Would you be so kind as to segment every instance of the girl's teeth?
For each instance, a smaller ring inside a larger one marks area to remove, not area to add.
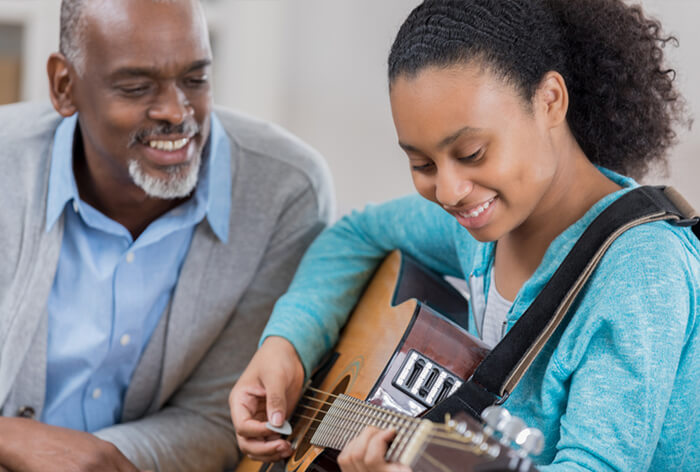
[[[482,213],[489,207],[492,202],[492,200],[490,200],[478,207],[473,211],[465,215],[468,217],[473,218],[478,216]]]

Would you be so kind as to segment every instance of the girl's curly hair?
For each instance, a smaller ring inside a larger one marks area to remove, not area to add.
[[[423,68],[430,66],[446,67],[475,60],[481,62],[508,82],[514,84],[529,104],[544,74],[553,70],[559,72],[566,81],[570,97],[567,119],[573,134],[591,162],[634,177],[642,177],[653,164],[667,164],[667,151],[676,139],[675,124],[686,122],[684,102],[674,85],[675,71],[664,64],[663,48],[667,43],[678,44],[675,38],[664,34],[659,21],[647,17],[639,5],[629,5],[621,0],[426,0],[411,12],[394,41],[388,60],[390,84],[399,75],[415,75]]]

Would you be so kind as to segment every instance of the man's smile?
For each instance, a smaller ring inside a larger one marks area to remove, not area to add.
[[[152,148],[157,149],[165,151],[175,151],[181,149],[187,145],[191,138],[182,138],[175,140],[150,140],[147,145]]]

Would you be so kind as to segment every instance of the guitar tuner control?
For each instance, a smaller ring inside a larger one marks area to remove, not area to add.
[[[467,433],[468,429],[468,425],[463,422],[459,422],[461,423],[457,423],[454,427],[454,430],[461,435],[465,435]]]
[[[511,416],[509,420],[505,422],[501,431],[502,437],[502,441],[507,444],[512,441],[514,441],[519,434],[526,429],[526,425],[523,420],[517,417]]]
[[[501,437],[500,443],[508,447],[512,442],[519,446],[520,456],[524,457],[528,455],[537,455],[542,452],[544,445],[544,437],[541,431],[535,428],[527,427],[523,420],[510,414],[505,408],[498,406],[489,406],[482,412],[481,416],[485,424],[484,430],[489,434],[498,433]]]
[[[493,444],[489,446],[487,452],[486,450],[486,454],[490,457],[495,459],[496,458],[500,455],[501,451],[501,447],[497,444]]]
[[[489,406],[483,410],[481,415],[487,427],[487,432],[492,435],[495,430],[496,432],[503,433],[507,424],[512,418],[509,412],[505,408],[498,406]]]
[[[544,447],[544,437],[542,432],[536,428],[525,428],[516,436],[515,441],[523,452],[524,454],[539,455],[542,451]]]

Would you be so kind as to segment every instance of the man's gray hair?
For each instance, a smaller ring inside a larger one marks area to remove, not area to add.
[[[82,45],[84,41],[86,26],[85,16],[83,12],[87,0],[62,0],[60,14],[60,31],[59,50],[73,66],[80,75],[83,72],[85,59]]]
[[[79,75],[83,73],[85,65],[85,54],[83,46],[86,32],[87,22],[84,13],[89,0],[62,0],[60,14],[60,29],[59,50],[73,66]],[[175,0],[150,0],[157,3],[167,3],[177,1]]]

